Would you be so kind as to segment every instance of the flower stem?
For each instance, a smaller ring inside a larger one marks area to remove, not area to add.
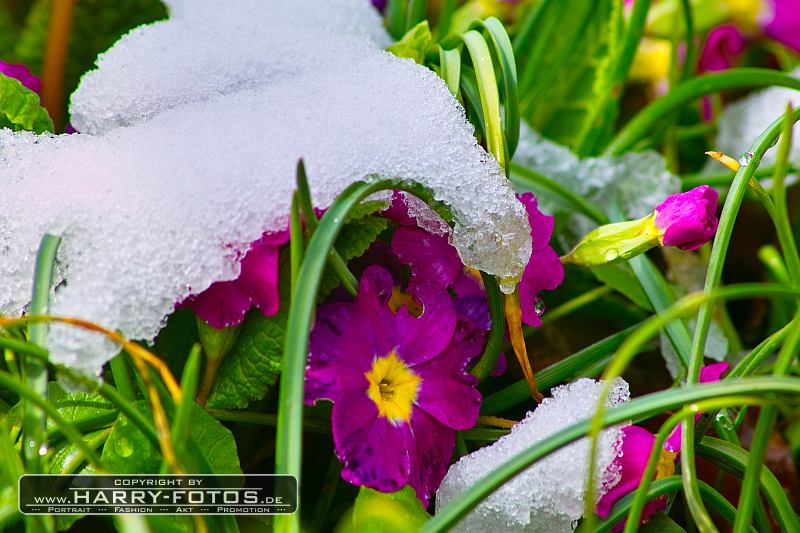
[[[42,77],[41,96],[42,105],[47,109],[54,123],[56,132],[63,131],[61,113],[64,73],[68,50],[70,32],[73,16],[75,0],[54,0],[53,4],[43,65]]]

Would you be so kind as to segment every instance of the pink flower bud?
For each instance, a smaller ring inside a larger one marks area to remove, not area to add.
[[[656,206],[654,224],[661,234],[660,240],[663,246],[676,246],[682,250],[688,251],[695,250],[710,240],[717,230],[718,222],[716,215],[718,193],[707,185],[702,185],[690,191],[669,196],[662,204]]]

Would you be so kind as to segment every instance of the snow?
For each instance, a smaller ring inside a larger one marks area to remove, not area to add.
[[[98,59],[99,69],[85,75],[71,102],[72,122],[83,134],[54,136],[0,131],[0,313],[19,316],[30,298],[36,252],[44,232],[64,235],[57,256],[56,283],[51,314],[87,319],[134,339],[152,340],[176,305],[216,281],[234,279],[249,245],[264,233],[287,228],[297,160],[304,157],[314,205],[324,209],[350,184],[374,175],[419,181],[432,189],[436,198],[452,206],[457,219],[452,239],[466,265],[506,278],[519,278],[530,253],[530,230],[524,210],[495,160],[477,145],[461,108],[434,72],[378,49],[389,41],[368,0],[272,2],[268,10],[256,0],[170,0],[171,19],[135,29]],[[52,361],[95,376],[117,348],[91,334],[65,326],[52,325],[49,340]]]
[[[534,464],[504,484],[461,520],[453,530],[463,533],[512,532],[547,533],[567,533],[573,530],[573,522],[584,515],[588,475],[590,440],[584,438],[560,449]],[[597,406],[603,383],[586,378],[552,389],[552,398],[547,398],[522,421],[514,426],[510,433],[493,444],[461,458],[448,472],[437,493],[436,508],[441,509],[502,464],[535,444],[575,423],[593,416]],[[610,467],[621,446],[621,425],[602,430],[598,442],[596,491],[597,500],[619,481],[621,473]],[[605,404],[609,409],[629,400],[628,384],[618,377]]]

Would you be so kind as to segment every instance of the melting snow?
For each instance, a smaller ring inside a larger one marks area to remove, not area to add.
[[[460,521],[454,530],[462,533],[511,532],[550,533],[567,533],[573,531],[573,522],[584,515],[588,475],[590,441],[584,437],[539,461],[503,485]],[[591,417],[596,409],[603,383],[584,378],[552,390],[552,398],[547,398],[521,422],[513,427],[510,434],[498,440],[495,444],[480,449],[462,458],[450,468],[437,493],[436,508],[440,509],[508,460],[548,437],[577,422]],[[602,431],[598,443],[596,491],[598,499],[620,480],[620,472],[609,468],[618,453],[621,442],[620,425]],[[628,384],[618,377],[606,404],[607,409],[629,401]]]
[[[466,264],[505,277],[519,277],[530,252],[529,228],[524,210],[495,160],[476,144],[463,112],[434,72],[379,50],[389,40],[368,0],[297,0],[265,4],[256,0],[170,0],[171,19],[135,29],[98,59],[99,69],[86,75],[71,101],[72,123],[84,134],[55,136],[0,131],[0,313],[19,315],[30,298],[36,250],[44,232],[63,233],[51,314],[85,318],[137,339],[152,340],[177,303],[219,281],[235,278],[247,246],[265,232],[286,229],[298,158],[304,157],[315,206],[326,207],[350,184],[372,174],[416,180],[434,189],[436,197],[452,206],[458,219],[453,239]],[[117,349],[82,331],[54,325],[50,337],[51,359],[88,374],[96,374]]]

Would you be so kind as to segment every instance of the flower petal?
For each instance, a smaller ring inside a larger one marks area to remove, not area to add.
[[[617,501],[637,488],[641,481],[656,438],[653,434],[646,430],[637,426],[628,426],[622,429],[623,435],[621,451],[615,461],[615,465],[620,465],[622,477],[616,485],[597,502],[596,509],[596,514],[602,518],[607,517],[612,507]],[[643,513],[643,518],[647,517]]]
[[[341,395],[335,402],[332,417],[332,425],[335,448],[337,456],[344,465],[341,475],[348,482],[384,492],[396,492],[408,482],[411,462],[404,423],[396,427],[385,417],[379,417],[377,405],[363,392],[349,392]]]
[[[477,327],[485,331],[491,330],[491,319],[488,306],[488,301],[485,295],[467,294],[454,300],[454,305],[456,313],[474,322]]]
[[[548,246],[541,250],[536,250],[532,252],[531,258],[524,272],[519,285],[522,316],[521,320],[526,324],[536,327],[541,325],[540,313],[536,313],[537,295],[542,289],[553,290],[563,282],[564,274],[563,266],[554,250]]]
[[[363,328],[371,330],[374,334],[376,355],[380,357],[387,356],[395,347],[396,318],[387,304],[392,295],[393,283],[391,275],[384,269],[377,265],[372,265],[366,269],[360,280],[359,292],[356,303],[363,318]]]
[[[411,316],[404,305],[399,309],[396,316],[397,321],[396,332],[397,345],[396,352],[408,366],[412,366],[428,360],[440,353],[450,342],[456,326],[456,315],[453,302],[449,294],[441,284],[435,281],[428,280],[420,284],[409,284],[409,292],[423,304],[423,314],[418,318]]]
[[[401,263],[411,266],[411,274],[419,281],[428,280],[434,280],[445,286],[452,284],[464,267],[454,247],[449,244],[446,236],[435,235],[417,227],[401,227],[396,230],[392,239],[392,250],[399,258]]]
[[[481,395],[474,386],[448,376],[438,376],[423,380],[420,385],[414,405],[422,409],[441,423],[453,429],[462,430],[473,428],[477,420],[481,402]]]
[[[554,227],[554,217],[542,214],[538,209],[538,203],[533,194],[528,192],[522,195],[517,196],[518,200],[525,206],[531,228],[532,246],[532,250],[539,250],[547,246],[551,237]]]
[[[718,195],[716,191],[705,184],[687,192],[672,195],[656,208],[656,213],[654,224],[662,234],[662,245],[667,246],[676,246],[680,249],[688,251],[695,250],[710,240],[717,230],[718,222],[716,215]]]
[[[200,318],[212,326],[219,329],[241,323],[246,312],[251,307],[251,299],[248,293],[242,288],[237,280],[232,281],[216,282],[200,294],[192,297],[188,300],[188,304]]]
[[[447,468],[455,446],[456,431],[440,423],[436,419],[419,409],[413,409],[410,423],[410,431],[407,435],[410,444],[409,450],[412,457],[410,474],[407,482],[416,492],[423,504],[427,506],[431,495],[436,492],[447,472]]]
[[[369,370],[376,355],[375,337],[369,329],[364,327],[364,320],[358,307],[354,304],[340,303],[326,306],[318,309],[314,325],[309,340],[308,367],[306,373],[305,393],[304,402],[309,405],[320,399],[335,400],[343,391],[354,390],[366,390],[368,384],[364,374]]]
[[[464,268],[458,275],[455,280],[449,287],[456,292],[458,296],[465,296],[471,294],[482,296],[486,296],[486,291],[481,278],[472,269]]]
[[[241,262],[241,273],[238,280],[241,286],[250,296],[252,302],[266,316],[271,316],[277,313],[279,308],[278,279],[278,272],[279,250],[277,246],[269,245],[262,245],[249,251]]]

